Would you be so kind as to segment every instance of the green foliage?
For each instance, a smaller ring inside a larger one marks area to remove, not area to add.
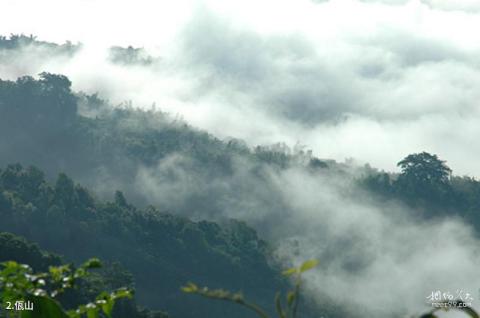
[[[2,125],[2,132],[19,130],[13,125],[19,125],[25,129],[42,134],[36,137],[44,137],[49,136],[53,133],[58,133],[63,131],[71,124],[75,117],[77,112],[77,98],[71,93],[71,83],[66,76],[47,73],[41,73],[38,80],[28,76],[18,78],[16,82],[12,82],[0,80],[0,111],[2,115],[0,121]]]
[[[183,306],[182,293],[177,289],[185,280],[186,273],[204,284],[223,285],[230,287],[239,286],[265,302],[273,295],[275,290],[284,284],[268,262],[269,250],[265,242],[259,239],[256,232],[244,223],[232,220],[221,225],[211,222],[194,222],[162,212],[152,207],[138,209],[129,203],[121,192],[116,192],[114,202],[107,202],[96,199],[87,189],[77,184],[65,174],[60,174],[54,184],[47,182],[37,168],[24,168],[20,165],[11,165],[0,171],[0,198],[4,198],[6,209],[0,209],[0,216],[4,220],[0,224],[0,229],[24,236],[39,243],[42,247],[63,255],[70,261],[79,261],[93,255],[100,255],[105,261],[118,262],[131,271],[135,279],[137,293],[144,304],[160,309],[166,308],[170,313],[186,316],[213,311],[212,317],[221,316],[222,306],[210,307],[198,301],[188,301],[190,306]],[[101,270],[105,273],[98,284],[109,289],[132,283],[133,279],[120,270],[108,266]],[[85,299],[101,290],[96,289],[94,283],[85,285],[86,294],[78,298]],[[264,288],[259,290],[256,282],[261,282]],[[69,296],[70,303],[74,304],[73,296]],[[88,280],[97,279],[93,273]],[[241,313],[233,313],[231,317],[236,317]],[[255,282],[247,278],[254,277]]]
[[[402,160],[397,164],[402,170],[400,177],[425,184],[435,184],[446,183],[452,171],[445,163],[445,161],[440,160],[437,155],[433,155],[426,152],[415,154],[411,154]]]
[[[1,304],[14,304],[18,301],[29,302],[33,303],[34,307],[32,311],[22,311],[20,314],[22,318],[40,318],[44,317],[55,318],[79,318],[83,317],[92,318],[100,317],[100,312],[108,317],[112,317],[112,312],[115,302],[119,299],[132,297],[132,292],[127,289],[119,289],[109,293],[103,292],[92,302],[85,305],[80,305],[77,309],[65,311],[56,299],[61,294],[67,290],[73,288],[79,280],[88,275],[89,269],[99,268],[101,265],[98,259],[91,259],[75,269],[69,265],[55,266],[51,266],[47,272],[34,272],[30,266],[11,261],[5,262],[1,264],[0,276],[0,298]]]
[[[70,318],[70,316],[62,309],[60,304],[53,299],[45,296],[31,296],[27,297],[27,301],[31,301],[34,305],[33,311],[23,311],[18,314],[22,318],[41,318],[45,317],[60,318]]]
[[[429,201],[445,203],[445,198],[451,190],[449,183],[449,178],[451,174],[451,169],[441,160],[435,155],[424,152],[416,154],[412,154],[403,159],[397,165],[403,170],[393,185],[397,192],[409,201],[412,202],[419,198],[428,202]]]
[[[74,288],[68,288],[62,292],[55,292],[55,301],[59,302],[63,308],[76,308],[85,303],[89,303],[99,295],[116,291],[120,291],[125,289],[132,290],[134,286],[132,275],[117,263],[108,263],[100,267],[100,263],[98,259],[93,258],[79,266],[75,267],[73,274],[75,278]],[[0,233],[0,262],[7,262],[12,260],[20,264],[29,264],[34,272],[45,272],[54,277],[59,282],[56,286],[60,286],[60,282],[67,269],[72,268],[72,265],[65,265],[59,256],[40,250],[37,245],[30,243],[24,239],[9,233]],[[120,300],[115,307],[114,314],[115,318],[169,318],[165,313],[152,311],[138,308],[133,300]],[[37,311],[41,311],[41,307],[36,306]],[[70,281],[61,282],[62,284]]]
[[[34,269],[43,271],[47,270],[49,266],[57,266],[61,264],[61,257],[40,250],[37,245],[28,242],[24,239],[10,233],[0,232],[0,262],[10,260],[14,260],[21,263],[28,264]]]
[[[467,223],[473,224],[480,233],[480,182],[473,178],[452,175],[452,170],[440,159],[435,155],[424,152],[417,154],[411,154],[398,163],[403,171],[398,175],[370,170],[358,183],[360,187],[378,195],[380,199],[401,201],[409,205],[413,213],[418,213],[426,218],[452,216],[458,216],[465,219]]]
[[[287,269],[282,273],[286,276],[294,276],[294,289],[287,292],[286,301],[286,306],[282,305],[281,294],[277,292],[274,300],[276,312],[279,318],[293,318],[297,317],[298,307],[300,297],[301,279],[302,274],[318,266],[318,260],[313,259],[305,262],[298,267]],[[260,318],[269,318],[270,316],[267,311],[263,309],[258,305],[245,299],[241,292],[234,293],[221,289],[216,289],[212,290],[207,287],[199,287],[193,283],[189,283],[180,289],[186,293],[199,295],[203,297],[217,300],[221,300],[234,303],[244,307],[253,312]]]
[[[135,204],[152,204],[145,197],[145,191],[135,183],[140,168],[156,170],[159,162],[172,156],[185,159],[185,168],[192,174],[210,180],[214,178],[232,178],[240,161],[251,166],[250,175],[258,182],[262,182],[261,169],[283,169],[294,166],[308,166],[312,168],[326,167],[326,163],[312,157],[311,152],[299,148],[293,150],[281,143],[269,146],[260,146],[250,149],[245,142],[233,139],[223,141],[205,132],[192,128],[181,119],[154,109],[134,108],[130,103],[114,106],[96,95],[72,92],[69,80],[61,75],[42,73],[39,79],[24,76],[14,81],[0,81],[0,134],[6,138],[0,141],[0,149],[4,155],[0,159],[0,164],[5,165],[14,162],[34,164],[42,168],[48,177],[55,177],[60,169],[84,184],[91,186],[103,185],[100,189],[108,189],[113,185],[129,196]],[[186,210],[190,210],[192,205],[206,205],[201,209],[215,213],[221,208],[212,207],[211,195],[185,201]],[[167,181],[175,181],[175,174],[169,175]]]
[[[400,193],[404,194],[408,199],[419,197],[425,200],[433,200],[431,201],[441,200],[450,191],[449,184],[449,178],[452,171],[446,164],[435,155],[430,154],[426,152],[409,155],[397,164],[401,168],[402,172],[399,176],[394,185]]]

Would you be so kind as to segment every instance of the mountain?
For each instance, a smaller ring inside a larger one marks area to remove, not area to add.
[[[232,220],[222,225],[204,221],[198,223],[160,211],[152,207],[140,210],[129,204],[121,192],[116,193],[114,202],[99,201],[85,188],[75,183],[66,175],[60,173],[54,185],[46,182],[41,171],[34,167],[24,168],[18,165],[11,165],[0,171],[0,215],[3,221],[0,226],[0,231],[8,231],[25,237],[46,249],[62,255],[69,261],[80,262],[95,255],[109,262],[119,262],[134,275],[138,302],[150,308],[166,310],[175,317],[191,317],[200,316],[219,317],[227,315],[231,317],[242,317],[243,312],[222,304],[210,304],[182,293],[179,288],[191,280],[203,285],[241,290],[265,306],[274,298],[274,291],[285,285],[269,262],[269,252],[267,244],[258,238],[256,232],[241,222]],[[35,264],[45,262],[44,257],[38,256],[38,250],[30,248],[33,252],[26,252],[25,257],[15,257],[20,261],[31,261]]]

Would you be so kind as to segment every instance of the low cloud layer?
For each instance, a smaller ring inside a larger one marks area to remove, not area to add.
[[[480,11],[480,3],[475,0],[454,0],[456,1],[450,0],[424,0],[424,4],[425,3],[435,9],[450,11],[463,11],[472,13],[476,13]]]
[[[327,178],[313,178],[291,170],[278,180],[283,186],[284,196],[295,214],[294,222],[287,227],[294,227],[295,223],[300,230],[282,243],[285,250],[279,250],[290,258],[295,254],[297,263],[314,255],[323,262],[319,269],[308,275],[307,286],[311,295],[326,295],[339,304],[345,306],[356,316],[382,317],[389,316],[404,316],[408,314],[419,314],[428,310],[428,296],[434,291],[438,290],[455,294],[460,290],[467,292],[475,299],[479,282],[478,277],[479,252],[478,243],[469,227],[456,220],[445,220],[432,223],[420,221],[409,216],[402,207],[393,205],[387,206],[370,201],[351,184],[333,181]]]
[[[214,1],[181,4],[170,8],[145,4],[144,10],[156,11],[161,22],[137,23],[133,11],[143,15],[140,5],[131,6],[126,2],[119,5],[118,16],[108,21],[112,26],[101,32],[93,33],[92,25],[101,23],[99,11],[106,10],[106,5],[94,6],[89,2],[74,4],[80,12],[93,11],[92,23],[84,28],[85,35],[79,37],[76,26],[65,22],[62,41],[85,41],[84,49],[71,60],[36,58],[21,54],[0,63],[0,74],[3,79],[46,71],[65,73],[72,78],[76,89],[95,92],[117,103],[128,100],[141,107],[150,107],[154,102],[160,108],[181,116],[194,125],[208,130],[221,137],[231,136],[246,139],[251,145],[284,141],[292,145],[298,141],[311,147],[318,156],[342,160],[349,157],[390,170],[395,169],[394,164],[406,154],[423,150],[435,152],[448,161],[457,173],[476,175],[480,173],[475,161],[480,149],[472,146],[472,138],[480,132],[476,123],[480,117],[479,106],[479,50],[473,31],[480,27],[474,1],[404,1],[393,6],[367,2],[333,0],[322,4],[305,1],[254,4],[249,2],[228,5]],[[146,67],[113,65],[108,60],[108,45],[130,45],[144,47],[159,61]],[[29,23],[6,21],[0,32],[30,32]],[[58,39],[59,34],[48,24],[37,30],[41,39]],[[25,8],[26,2],[7,2],[8,7],[15,12]],[[132,23],[114,28],[121,17]],[[164,22],[161,17],[171,13]],[[37,18],[30,16],[30,24]]]
[[[432,292],[469,293],[474,300],[473,305],[477,308],[478,268],[480,261],[479,246],[472,229],[459,220],[449,219],[426,221],[416,216],[415,212],[397,203],[378,202],[366,192],[356,186],[350,175],[341,175],[325,170],[313,172],[298,168],[278,171],[264,167],[260,169],[250,162],[238,159],[231,174],[213,178],[194,166],[193,159],[175,155],[161,161],[157,167],[139,169],[135,185],[152,201],[167,210],[180,212],[190,217],[211,219],[234,218],[243,220],[257,229],[261,235],[276,247],[276,253],[285,266],[297,265],[306,259],[317,258],[322,262],[319,268],[307,274],[306,285],[308,297],[324,305],[327,298],[330,306],[350,313],[352,317],[400,317],[410,314],[419,314],[429,310],[428,297]]]

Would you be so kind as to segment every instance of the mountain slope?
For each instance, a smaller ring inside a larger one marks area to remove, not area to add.
[[[219,317],[243,317],[243,311],[223,304],[209,304],[199,299],[183,295],[179,288],[190,280],[203,285],[241,290],[264,305],[270,304],[276,290],[283,285],[273,268],[269,265],[267,244],[257,237],[256,233],[243,223],[233,220],[221,226],[215,223],[203,221],[197,223],[159,211],[151,206],[140,211],[128,203],[121,192],[117,192],[114,202],[99,201],[92,196],[88,190],[74,182],[64,174],[59,175],[55,184],[50,184],[44,180],[42,172],[34,167],[24,168],[19,165],[11,165],[0,171],[0,217],[4,220],[0,225],[0,231],[8,231],[24,236],[49,250],[63,255],[67,260],[79,262],[95,255],[107,261],[117,261],[134,274],[139,302],[152,308],[164,309],[177,317],[196,317],[200,316]]]

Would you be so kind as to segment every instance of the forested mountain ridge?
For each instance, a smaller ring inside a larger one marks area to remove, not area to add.
[[[252,183],[267,189],[271,186],[266,179],[271,169],[280,171],[295,167],[328,171],[334,176],[343,175],[358,180],[361,188],[381,195],[385,198],[407,202],[411,207],[430,210],[424,214],[435,215],[434,209],[467,217],[477,225],[479,183],[473,178],[452,175],[436,184],[434,178],[427,184],[419,178],[409,175],[397,180],[398,174],[380,172],[373,168],[350,166],[313,157],[310,152],[300,148],[292,152],[287,146],[281,144],[250,148],[241,140],[221,140],[205,132],[192,128],[183,121],[154,109],[142,110],[128,105],[113,107],[96,95],[78,94],[71,91],[71,82],[65,76],[43,73],[38,80],[28,76],[12,81],[0,81],[0,133],[4,138],[0,139],[0,164],[5,165],[15,162],[36,165],[46,172],[47,177],[54,178],[58,172],[64,171],[92,189],[103,198],[111,198],[114,189],[119,189],[128,195],[132,202],[144,206],[152,203],[188,216],[195,215],[217,217],[227,209],[242,209],[241,203],[233,202],[234,206],[222,204],[235,196],[254,200],[258,193],[252,193],[245,183]],[[269,193],[260,199],[272,201],[266,208],[283,208],[279,199],[272,200]],[[428,164],[416,168],[428,174]]]
[[[358,180],[360,186],[372,193],[382,200],[393,201],[399,201],[407,205],[413,216],[429,219],[433,218],[454,217],[459,217],[474,226],[479,236],[480,232],[480,182],[473,177],[453,175],[451,170],[444,161],[437,156],[425,152],[412,154],[400,161],[398,165],[402,171],[399,175],[382,171],[372,170]]]
[[[34,167],[24,168],[19,165],[12,165],[0,171],[0,213],[3,221],[0,226],[0,231],[8,231],[24,236],[45,248],[63,255],[69,260],[78,262],[97,254],[107,261],[118,261],[134,274],[139,302],[152,308],[164,308],[176,316],[192,318],[196,315],[223,316],[229,306],[208,306],[197,299],[185,297],[178,288],[191,279],[206,285],[242,290],[267,304],[273,296],[273,292],[284,284],[267,260],[269,252],[265,243],[259,239],[254,231],[241,222],[232,221],[222,226],[207,221],[196,223],[159,211],[152,207],[140,211],[128,204],[121,192],[116,193],[114,202],[102,202],[97,200],[84,188],[76,184],[64,174],[59,175],[54,186],[44,180],[42,172]],[[231,317],[242,316],[242,312],[232,311]]]
[[[43,73],[38,80],[28,76],[12,81],[0,81],[0,133],[5,137],[0,140],[0,164],[5,165],[16,162],[36,165],[46,172],[47,176],[54,178],[57,173],[64,171],[82,183],[92,188],[103,197],[111,196],[111,188],[123,190],[133,203],[144,205],[153,203],[189,215],[192,204],[213,215],[219,215],[226,207],[214,202],[211,197],[215,195],[226,200],[234,193],[249,191],[242,184],[225,186],[226,182],[240,175],[250,174],[254,183],[265,183],[265,174],[271,169],[284,169],[294,165],[310,166],[314,169],[326,167],[327,163],[311,157],[310,153],[300,150],[290,155],[285,145],[261,146],[251,149],[243,142],[235,139],[223,141],[205,132],[194,129],[182,121],[155,110],[142,110],[129,107],[112,107],[96,95],[76,94],[71,90],[71,82],[65,76]],[[187,197],[174,199],[182,190],[164,194],[158,189],[163,183],[182,188],[194,185],[196,188],[189,192]],[[205,184],[205,180],[220,180],[216,183]],[[197,187],[207,186],[202,190]]]
[[[2,156],[0,211],[7,221],[0,225],[0,229],[22,235],[51,251],[64,255],[67,260],[77,262],[95,255],[109,261],[118,261],[134,274],[139,302],[152,308],[168,310],[174,316],[189,317],[204,313],[210,317],[223,316],[229,306],[220,304],[211,305],[194,298],[183,297],[178,288],[190,280],[204,285],[241,290],[269,309],[275,291],[285,285],[278,275],[278,270],[271,266],[270,253],[265,243],[257,237],[256,233],[242,222],[225,219],[222,225],[204,221],[196,223],[154,208],[141,196],[143,189],[136,189],[134,181],[140,167],[156,167],[159,160],[175,156],[189,157],[183,163],[192,171],[210,179],[233,176],[236,163],[240,157],[254,164],[247,169],[262,182],[264,169],[284,169],[291,165],[301,164],[316,169],[325,168],[327,164],[301,151],[293,155],[286,152],[284,148],[258,147],[252,150],[239,140],[222,141],[204,132],[193,129],[183,122],[155,110],[144,111],[130,107],[113,108],[95,95],[76,94],[71,91],[71,83],[65,76],[43,73],[38,80],[28,76],[12,81],[0,81],[0,132],[4,138],[0,138],[0,152]],[[117,186],[135,200],[146,205],[145,209],[137,209],[126,200],[122,192],[116,191],[113,203],[97,199],[88,189],[75,183],[63,173],[55,177],[59,171],[65,171],[101,190],[100,198],[111,196]],[[207,211],[212,205],[202,203],[204,197],[210,194],[203,194],[199,199],[185,203],[186,208],[196,208],[203,212]],[[38,165],[42,170],[32,166],[8,165],[9,161]],[[230,317],[242,316],[242,310],[228,313]]]

